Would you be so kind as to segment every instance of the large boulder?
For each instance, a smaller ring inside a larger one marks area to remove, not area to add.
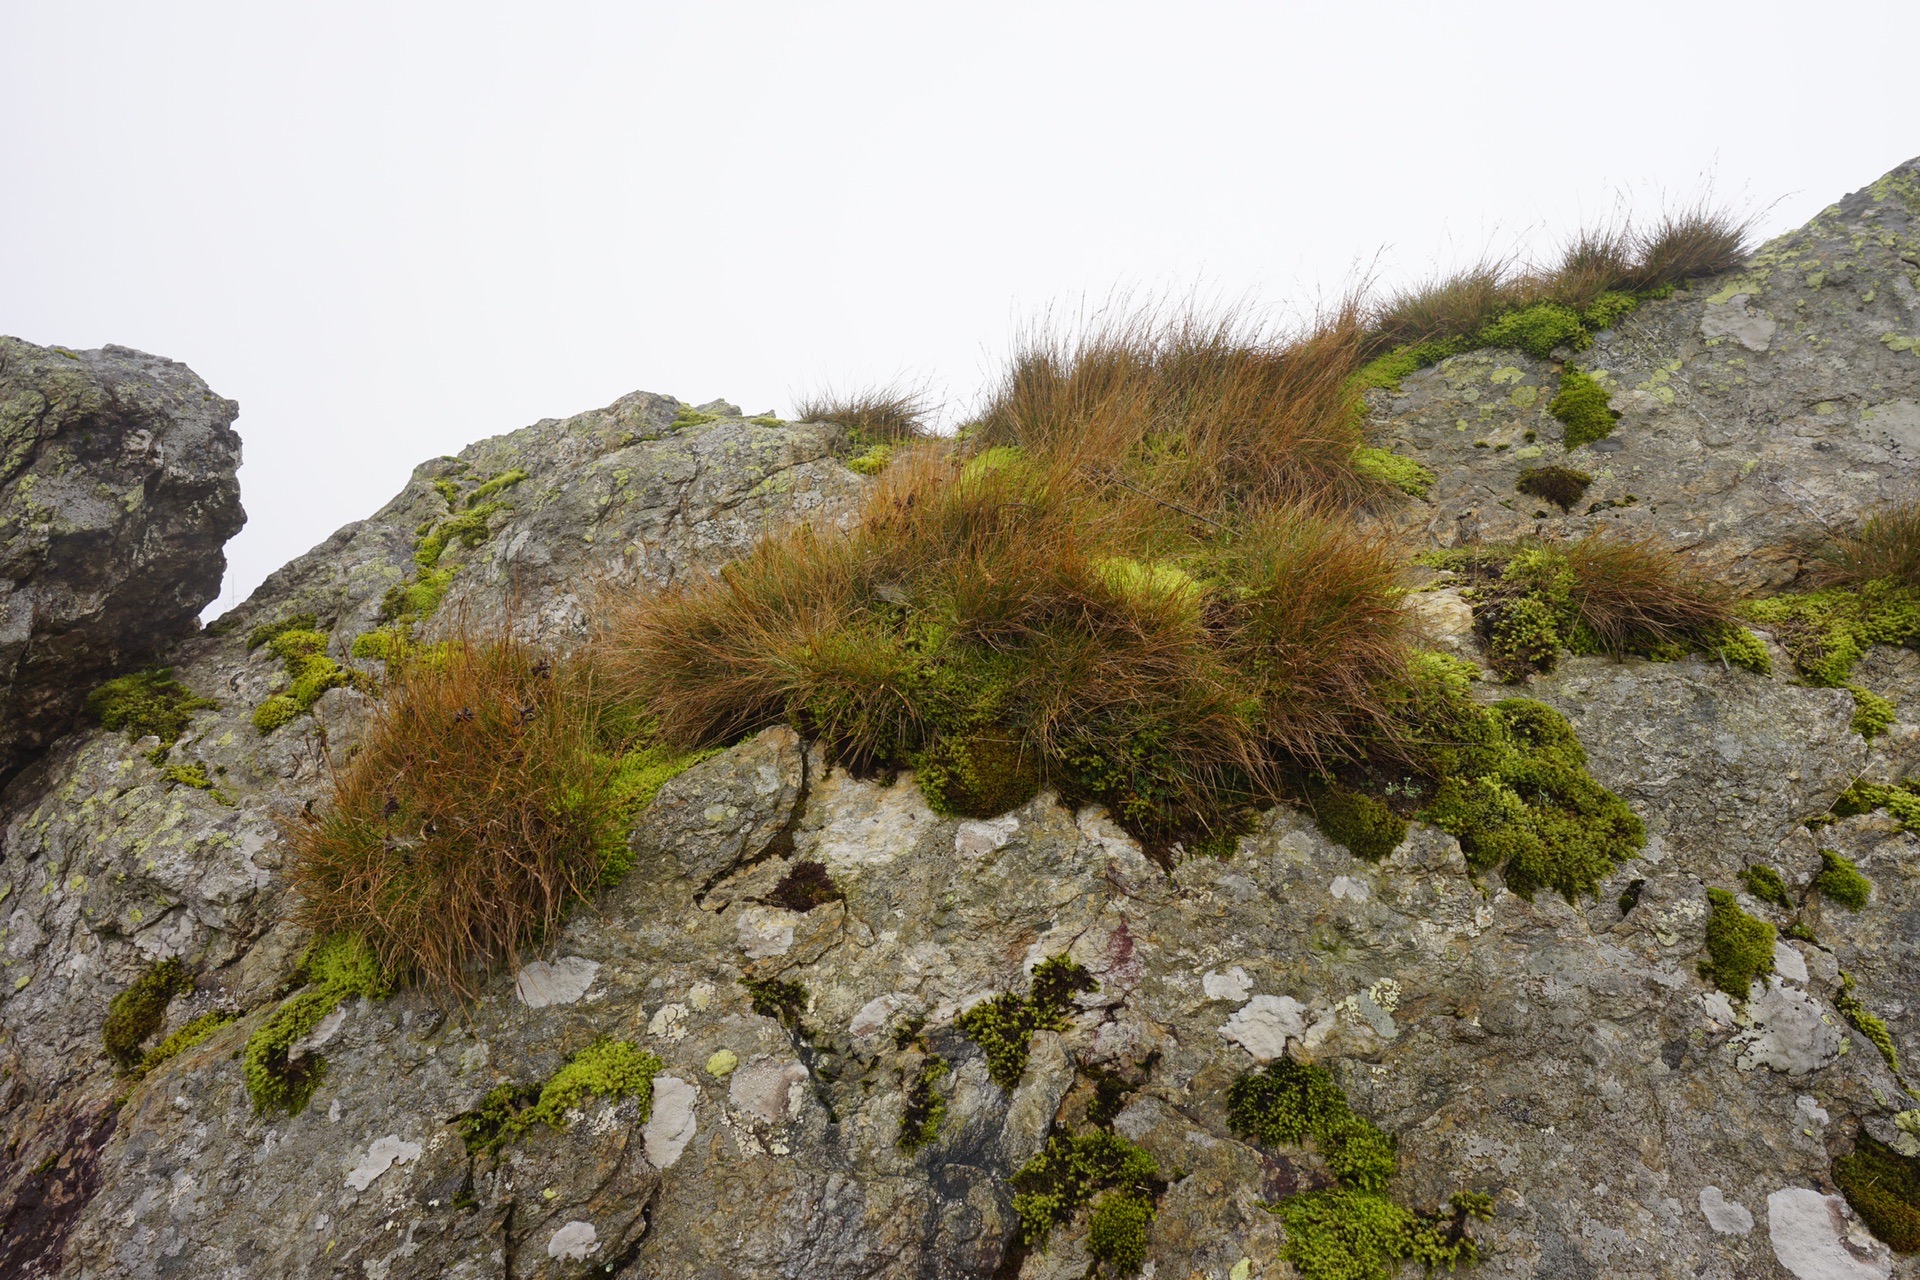
[[[223,545],[244,523],[236,474],[242,447],[230,424],[239,410],[182,364],[118,346],[85,351],[41,347],[0,335],[0,784],[69,725],[90,688],[108,676],[149,660],[197,628],[198,612],[217,595],[225,567]]]

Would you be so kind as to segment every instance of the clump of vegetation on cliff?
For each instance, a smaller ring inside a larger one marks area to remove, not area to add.
[[[632,861],[626,840],[632,817],[690,757],[657,747],[639,723],[601,697],[584,662],[555,660],[516,640],[474,638],[436,647],[417,660],[399,662],[357,754],[337,770],[329,802],[286,822],[290,877],[301,898],[297,915],[318,934],[350,933],[363,940],[385,972],[471,995],[493,966],[545,937],[572,907],[623,875]]]
[[[91,690],[85,702],[85,711],[108,730],[125,730],[132,741],[151,734],[159,738],[163,748],[171,747],[185,731],[196,710],[217,708],[217,702],[201,697],[172,677],[172,668],[156,668],[114,678]]]
[[[1338,1186],[1294,1195],[1268,1207],[1282,1218],[1288,1235],[1282,1254],[1305,1280],[1390,1280],[1404,1259],[1450,1269],[1478,1261],[1478,1245],[1465,1231],[1469,1218],[1491,1218],[1492,1197],[1469,1191],[1454,1194],[1446,1212],[1427,1214],[1408,1209],[1385,1193],[1399,1166],[1393,1138],[1353,1111],[1345,1095],[1326,1068],[1283,1058],[1235,1080],[1228,1092],[1228,1122],[1234,1133],[1267,1147],[1302,1146],[1311,1141]]]
[[[928,436],[927,420],[933,409],[926,395],[914,389],[874,389],[856,394],[819,393],[804,400],[795,408],[800,421],[836,423],[847,431],[848,466],[859,474],[876,475],[887,467],[899,447]]]

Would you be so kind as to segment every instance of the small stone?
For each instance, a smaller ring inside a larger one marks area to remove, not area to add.
[[[547,1250],[550,1259],[575,1262],[584,1260],[600,1248],[596,1229],[591,1223],[579,1220],[572,1220],[560,1227],[549,1240]]]

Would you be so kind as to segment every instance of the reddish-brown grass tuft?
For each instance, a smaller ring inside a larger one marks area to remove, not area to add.
[[[893,388],[872,390],[852,395],[840,395],[829,391],[810,396],[795,406],[800,421],[835,423],[848,428],[863,445],[895,443],[927,436],[927,419],[933,407],[925,393],[917,390]]]
[[[1681,556],[1653,538],[1634,538],[1595,532],[1565,546],[1564,555],[1573,575],[1572,600],[1580,619],[1609,652],[1644,651],[1664,645],[1691,645],[1733,623],[1729,593],[1700,575]]]
[[[1905,587],[1920,587],[1920,499],[1909,498],[1889,504],[1871,513],[1855,532],[1840,535],[1821,551],[1821,562],[1815,573],[1823,582],[1843,586],[1858,586],[1870,581],[1886,581]]]

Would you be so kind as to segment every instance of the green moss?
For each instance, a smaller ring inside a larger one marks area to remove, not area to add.
[[[488,499],[510,487],[520,484],[529,478],[528,473],[522,469],[514,468],[496,474],[484,481],[466,496],[465,503],[467,507],[472,508],[483,503]]]
[[[864,452],[847,460],[846,465],[856,473],[869,476],[876,475],[885,470],[892,460],[895,450],[892,444],[882,442],[875,444]]]
[[[1833,1161],[1831,1169],[1835,1185],[1873,1233],[1896,1251],[1907,1254],[1920,1252],[1920,1161],[1906,1156],[1864,1133],[1857,1136],[1854,1152]]]
[[[1508,699],[1486,709],[1458,697],[1444,715],[1429,711],[1417,718],[1416,731],[1425,728],[1439,784],[1419,816],[1457,837],[1472,871],[1503,870],[1508,888],[1527,899],[1542,886],[1558,890],[1569,900],[1597,890],[1598,883],[1620,862],[1635,855],[1645,842],[1644,827],[1623,801],[1595,781],[1587,771],[1585,754],[1564,718],[1550,707],[1526,699]]]
[[[635,855],[627,839],[634,820],[649,806],[663,786],[696,764],[718,753],[719,748],[684,752],[644,739],[614,760],[608,792],[614,817],[602,825],[603,841],[600,851],[602,867],[601,882],[604,888],[619,884],[633,868]]]
[[[960,739],[943,738],[917,759],[915,773],[917,783],[934,811],[945,815],[984,818],[998,816],[1030,801],[1041,786],[1038,757],[1017,741],[988,732]]]
[[[1855,711],[1849,726],[1868,741],[1885,732],[1897,717],[1897,709],[1892,702],[1873,693],[1857,683],[1850,683],[1844,686],[1852,696],[1855,703]]]
[[[656,1055],[639,1049],[633,1042],[601,1038],[576,1053],[543,1087],[536,1102],[513,1122],[522,1130],[538,1122],[559,1130],[565,1128],[567,1112],[576,1108],[589,1095],[612,1098],[635,1097],[639,1109],[638,1120],[642,1124],[650,1117],[654,1077],[664,1069],[664,1064]]]
[[[1640,303],[1640,297],[1628,292],[1610,291],[1604,293],[1579,314],[1583,324],[1588,330],[1597,331],[1609,328],[1619,319],[1634,310]]]
[[[382,998],[391,992],[392,982],[369,947],[359,936],[342,934],[320,940],[311,947],[299,969],[307,986],[289,997],[250,1035],[242,1055],[244,1077],[257,1112],[282,1110],[294,1115],[304,1109],[326,1073],[326,1059],[315,1053],[296,1061],[289,1056],[292,1046],[307,1035],[344,1000],[353,997]]]
[[[1742,873],[1742,878],[1751,896],[1759,901],[1771,904],[1784,910],[1791,910],[1793,905],[1789,891],[1784,879],[1776,869],[1764,864],[1748,866]]]
[[[1901,1075],[1898,1054],[1889,1029],[1884,1021],[1871,1011],[1855,993],[1855,980],[1843,970],[1840,975],[1841,990],[1835,1001],[1837,1007],[1844,1017],[1877,1048],[1890,1070],[1897,1076]]]
[[[322,632],[304,629],[288,629],[280,632],[267,642],[268,652],[282,661],[291,682],[286,690],[268,697],[254,710],[253,721],[260,733],[269,733],[309,711],[326,691],[355,683],[355,673],[344,667],[325,653],[329,638]]]
[[[1571,308],[1557,303],[1544,302],[1505,313],[1488,323],[1477,336],[1477,346],[1515,348],[1538,359],[1548,359],[1555,348],[1563,346],[1576,351],[1585,349],[1592,342],[1580,315]]]
[[[1835,800],[1832,812],[1835,817],[1846,817],[1882,809],[1897,820],[1903,830],[1920,831],[1920,784],[1911,779],[1898,784],[1884,785],[1857,780]]]
[[[1353,384],[1357,389],[1394,388],[1406,377],[1417,371],[1472,348],[1473,344],[1465,339],[1436,339],[1398,347],[1368,362],[1354,375]]]
[[[564,1130],[569,1114],[589,1096],[637,1098],[639,1124],[650,1118],[654,1078],[665,1068],[662,1060],[630,1042],[601,1037],[574,1054],[550,1079],[536,1087],[503,1082],[487,1092],[478,1106],[454,1119],[469,1155],[491,1154],[522,1136],[537,1123]]]
[[[746,420],[749,424],[766,427],[777,427],[785,425],[785,421],[777,416],[770,414],[750,418]]]
[[[1144,1261],[1146,1228],[1155,1214],[1154,1201],[1164,1186],[1153,1156],[1111,1131],[1095,1130],[1080,1135],[1050,1137],[1046,1147],[1012,1176],[1014,1212],[1020,1223],[1021,1242],[1028,1247],[1043,1247],[1055,1227],[1064,1224],[1097,1197],[1135,1199],[1138,1208],[1107,1210],[1101,1245],[1110,1256],[1094,1255],[1118,1263],[1138,1246],[1139,1261]]]
[[[1433,472],[1416,460],[1375,447],[1363,446],[1353,454],[1353,468],[1357,474],[1417,498],[1425,498],[1436,478]]]
[[[1765,643],[1751,631],[1744,627],[1727,627],[1717,638],[1709,642],[1705,650],[1708,656],[1717,658],[1726,663],[1764,676],[1771,673],[1771,659]]]
[[[959,1016],[956,1026],[985,1053],[990,1078],[1006,1090],[1016,1087],[1026,1068],[1032,1035],[1039,1030],[1063,1030],[1076,993],[1098,990],[1098,983],[1081,967],[1062,954],[1045,960],[1034,969],[1030,993],[1025,998],[1007,992],[975,1006]]]
[[[797,1028],[809,1002],[809,997],[803,985],[792,980],[742,978],[741,983],[748,993],[753,1011],[762,1016],[775,1018],[791,1030]]]
[[[906,1104],[901,1117],[896,1143],[901,1150],[910,1154],[933,1142],[937,1137],[946,1113],[946,1101],[936,1087],[939,1081],[950,1073],[950,1067],[946,1060],[938,1055],[928,1054],[912,1077],[906,1088]]]
[[[1829,899],[1856,912],[1866,906],[1872,890],[1871,882],[1861,874],[1853,862],[1835,851],[1823,848],[1820,852],[1823,868],[1814,878],[1814,887]]]
[[[1406,821],[1380,800],[1339,784],[1316,784],[1308,788],[1309,805],[1319,829],[1330,840],[1345,847],[1357,857],[1370,861],[1378,861],[1392,853],[1406,837],[1408,826]]]
[[[1793,659],[1797,673],[1806,683],[1819,687],[1847,687],[1853,667],[1870,644],[1909,645],[1920,639],[1920,591],[1883,583],[1868,583],[1855,590],[1833,590],[1773,597],[1748,603],[1740,611],[1750,620],[1768,628]]]
[[[195,711],[218,708],[217,702],[200,697],[172,677],[171,668],[156,668],[111,679],[95,688],[85,700],[85,711],[108,730],[125,730],[132,741],[150,734],[159,737],[163,746],[172,746],[185,731]]]
[[[1308,1138],[1329,1132],[1352,1115],[1346,1097],[1326,1068],[1281,1057],[1258,1072],[1242,1075],[1228,1088],[1228,1115],[1231,1131],[1269,1146],[1302,1145]]]
[[[718,415],[700,412],[689,406],[682,406],[674,420],[669,424],[671,429],[682,429],[704,425],[718,420]]]
[[[1701,962],[1700,973],[1727,994],[1741,1000],[1749,998],[1752,983],[1773,972],[1776,931],[1773,925],[1743,911],[1730,892],[1710,887],[1707,891],[1710,909],[1706,931],[1707,957]]]
[[[1521,493],[1554,503],[1564,511],[1569,511],[1585,494],[1594,480],[1591,474],[1571,468],[1555,466],[1522,469],[1516,481],[1516,489]]]
[[[187,967],[178,958],[167,958],[152,964],[125,990],[114,997],[102,1026],[102,1040],[108,1055],[123,1070],[132,1070],[143,1060],[140,1045],[163,1025],[168,1006],[175,995],[188,993],[193,989],[194,979]]]
[[[1087,1240],[1088,1254],[1117,1274],[1132,1274],[1140,1271],[1147,1258],[1147,1233],[1156,1213],[1156,1206],[1150,1198],[1127,1191],[1110,1191],[1095,1202],[1089,1221]]]
[[[146,1054],[136,1070],[143,1077],[171,1059],[201,1043],[219,1029],[235,1020],[235,1015],[219,1011],[210,1011],[197,1016],[183,1025]]]
[[[1587,373],[1569,364],[1562,372],[1559,390],[1548,406],[1549,413],[1564,425],[1563,444],[1568,451],[1608,436],[1623,414],[1610,408],[1607,389]]]

